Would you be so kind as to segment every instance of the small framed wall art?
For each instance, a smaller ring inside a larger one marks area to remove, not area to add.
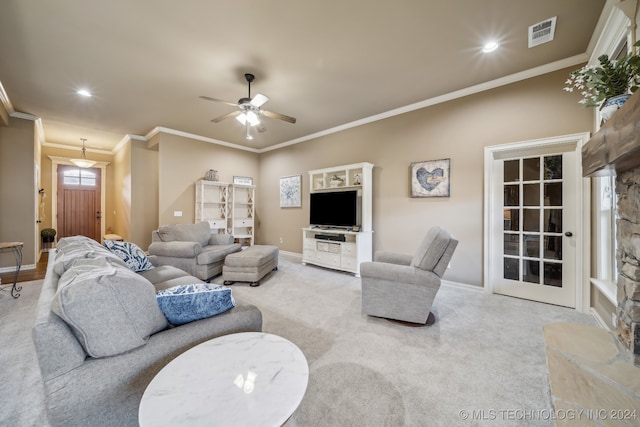
[[[450,197],[450,159],[435,160],[416,162],[411,163],[410,168],[410,187],[411,197],[417,198],[422,197]]]
[[[252,177],[237,176],[233,176],[233,184],[242,185],[253,185],[253,181]]]
[[[301,175],[292,175],[294,176],[280,177],[280,207],[301,207]]]

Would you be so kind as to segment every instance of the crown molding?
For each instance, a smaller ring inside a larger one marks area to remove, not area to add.
[[[613,7],[608,15],[600,36],[593,49],[588,62],[589,65],[599,65],[598,57],[604,54],[609,56],[614,54],[621,42],[629,35],[631,22],[619,8]]]
[[[210,143],[223,146],[240,150],[247,151],[260,154],[261,150],[232,143],[224,141],[198,135],[173,129],[159,126],[157,126],[149,132],[145,137],[147,141],[151,140],[155,136],[160,133],[172,134],[173,135],[192,139]]]
[[[10,117],[22,119],[35,121],[35,120],[39,119],[39,117],[28,113],[18,112],[19,111],[14,111],[14,112],[10,114]]]
[[[62,144],[55,143],[51,143],[44,141],[42,145],[47,147],[63,149],[72,150],[81,150],[81,147]],[[102,150],[90,148],[85,148],[86,152],[90,152],[100,154],[112,155],[114,153],[110,150]],[[53,156],[49,156],[50,158]]]
[[[49,155],[47,156],[53,163],[57,164],[61,164],[65,165],[76,166],[75,164],[71,162],[71,158],[65,157],[55,156]],[[90,168],[106,168],[110,163],[111,162],[100,161],[96,161],[94,165]]]
[[[1,82],[0,83],[0,120],[6,127],[9,123],[9,115],[14,112],[13,106]]]
[[[355,121],[302,137],[258,150],[258,153],[268,152],[349,129],[428,107],[489,90],[559,70],[586,62],[589,57],[584,53],[557,61],[507,76],[429,99]]]

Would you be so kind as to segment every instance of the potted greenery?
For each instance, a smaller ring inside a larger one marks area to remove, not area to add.
[[[333,174],[330,178],[330,183],[331,187],[336,187],[340,185],[344,182],[344,179],[336,174]]]
[[[586,107],[600,107],[602,120],[606,121],[637,89],[640,82],[640,57],[635,53],[629,53],[617,60],[612,60],[606,55],[598,56],[599,66],[587,65],[571,73],[564,90],[569,92],[580,91],[583,98],[578,102]],[[634,48],[640,46],[640,40],[634,44]]]
[[[45,228],[41,230],[41,234],[42,242],[45,243],[49,243],[53,242],[56,234],[56,230],[52,228]]]

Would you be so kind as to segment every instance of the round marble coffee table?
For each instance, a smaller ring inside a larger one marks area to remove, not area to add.
[[[213,339],[196,346],[179,356],[164,367],[149,384],[143,395],[139,409],[139,426],[281,426],[293,413],[301,402],[307,387],[309,370],[306,358],[300,349],[289,341],[276,335],[254,332],[248,332],[228,335]]]

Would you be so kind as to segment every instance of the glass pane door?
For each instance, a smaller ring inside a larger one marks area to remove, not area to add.
[[[504,160],[503,173],[503,201],[502,205],[504,225],[503,238],[503,278],[521,282],[528,285],[563,287],[562,282],[563,178],[563,154],[554,154],[508,160]]]

